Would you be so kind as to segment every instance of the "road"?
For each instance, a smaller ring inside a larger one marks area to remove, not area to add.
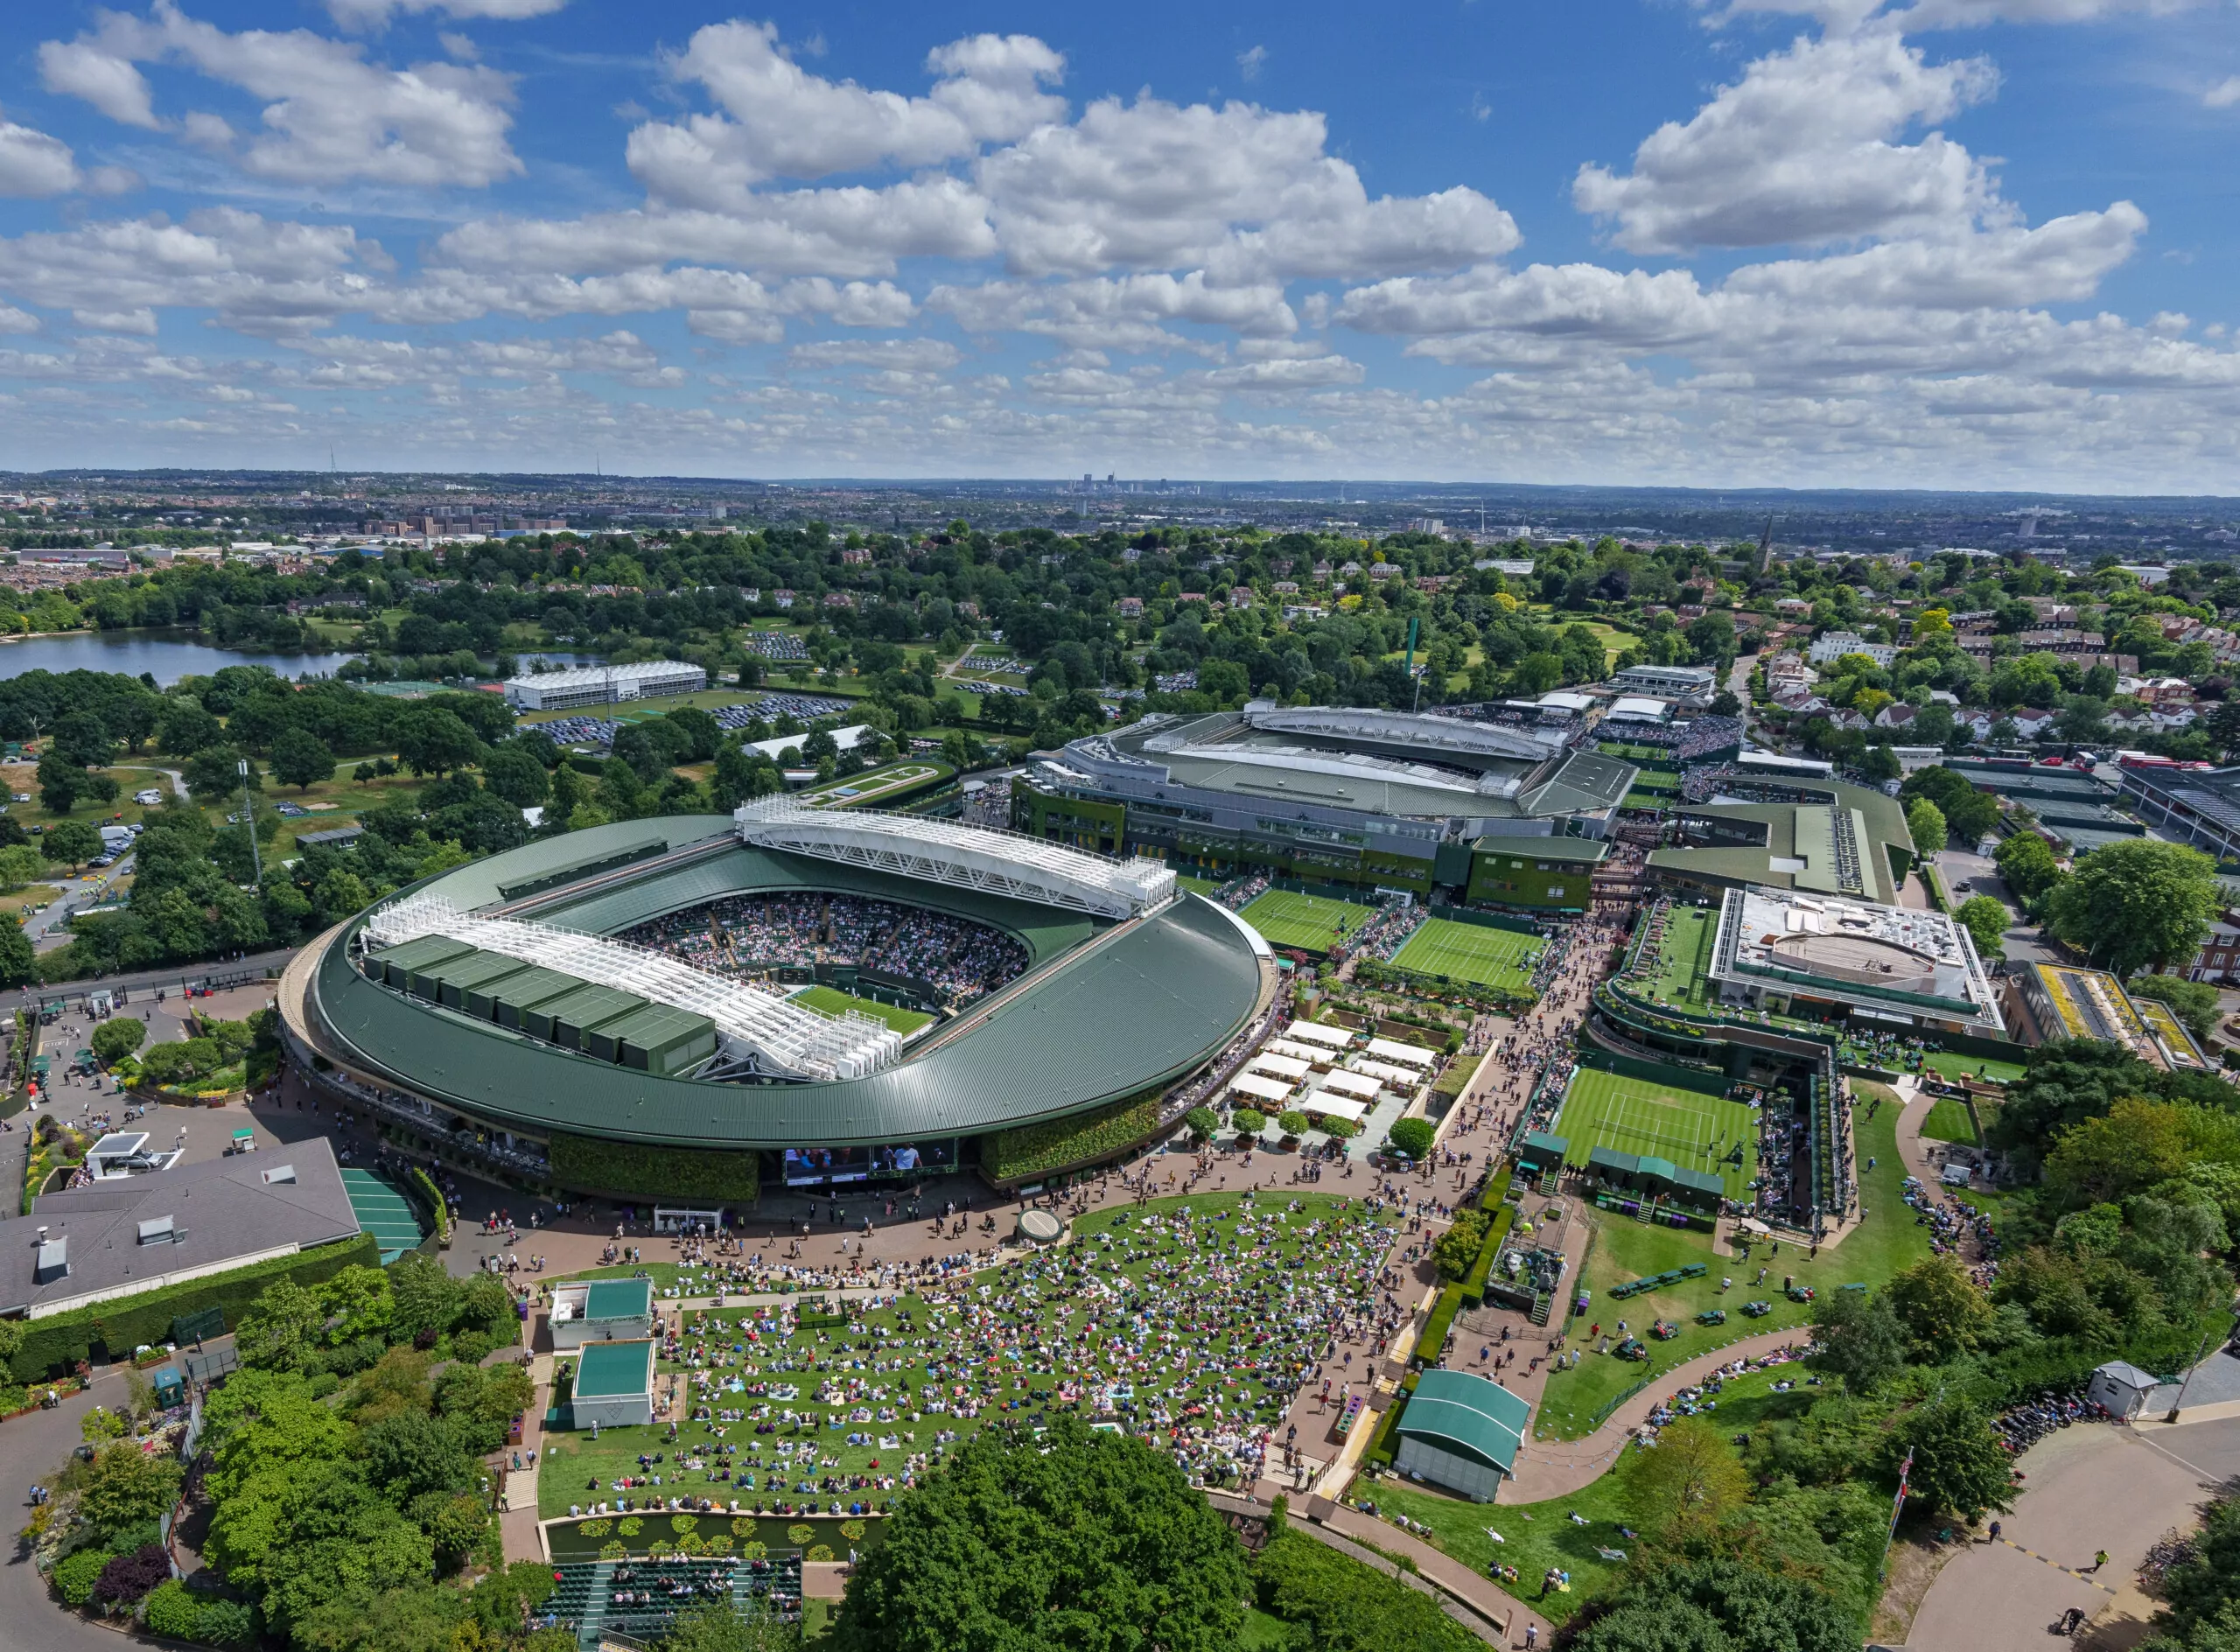
[[[203,985],[214,980],[262,976],[268,970],[276,973],[295,956],[296,948],[282,948],[232,959],[217,959],[168,966],[164,969],[0,991],[0,1014],[27,1004],[36,1004],[59,998],[82,1002],[88,992],[100,990],[127,992],[136,997],[157,989],[175,993],[185,984]]]
[[[32,940],[35,950],[52,950],[67,943],[67,932],[60,927],[77,911],[91,906],[113,882],[132,870],[134,858],[130,854],[106,869],[89,867],[76,877],[58,881],[58,898],[24,920],[24,932]]]

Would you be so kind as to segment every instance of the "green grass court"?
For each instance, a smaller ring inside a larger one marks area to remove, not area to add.
[[[906,1036],[936,1018],[931,1014],[846,994],[834,988],[816,984],[792,996],[794,1001],[827,1014],[838,1015],[855,1010],[884,1021],[898,1033]]]
[[[1495,988],[1523,990],[1530,983],[1532,963],[1544,944],[1538,936],[1433,917],[1417,929],[1392,961],[1399,967]]]
[[[1358,903],[1271,888],[1245,906],[1240,914],[1272,945],[1327,952],[1339,941],[1374,916],[1378,908]]]
[[[1744,1199],[1755,1168],[1756,1114],[1742,1102],[1584,1067],[1573,1075],[1554,1133],[1567,1138],[1566,1163],[1583,1167],[1593,1148],[1606,1147],[1623,1153],[1661,1157],[1684,1169],[1720,1175],[1727,1199]],[[1738,1144],[1741,1149],[1740,1165],[1729,1161]]]
[[[381,1263],[387,1266],[419,1244],[426,1236],[411,1203],[402,1193],[377,1173],[365,1169],[345,1167],[340,1172],[354,1214],[362,1231],[373,1234],[381,1248]]]

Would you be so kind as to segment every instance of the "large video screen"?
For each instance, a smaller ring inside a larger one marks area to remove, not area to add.
[[[820,1148],[788,1148],[782,1155],[782,1180],[789,1186],[854,1183],[878,1178],[908,1179],[955,1167],[955,1142],[944,1139],[930,1143],[911,1143],[869,1147]]]

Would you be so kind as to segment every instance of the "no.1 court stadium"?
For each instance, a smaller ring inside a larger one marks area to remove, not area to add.
[[[371,907],[304,949],[284,976],[280,1001],[289,1054],[312,1082],[443,1157],[537,1185],[707,1208],[752,1201],[758,1186],[829,1187],[976,1168],[1003,1186],[1123,1154],[1157,1130],[1160,1094],[1202,1068],[1272,997],[1277,976],[1267,945],[1232,913],[1179,888],[1168,870],[914,816],[815,809],[782,797],[746,806],[736,817],[691,816],[612,824],[542,841],[449,872]],[[1004,960],[1001,980],[960,996],[948,980],[942,948]],[[853,1011],[828,1015],[821,1006],[874,993],[930,1017],[921,1027]],[[840,968],[821,961],[847,948],[882,962]]]

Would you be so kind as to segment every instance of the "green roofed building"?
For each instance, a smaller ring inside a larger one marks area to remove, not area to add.
[[[632,1278],[564,1283],[555,1289],[549,1326],[555,1348],[568,1349],[606,1340],[636,1341],[650,1338],[654,1329],[652,1284],[649,1279]]]
[[[582,1350],[572,1393],[571,1406],[573,1424],[580,1430],[596,1423],[603,1426],[649,1424],[653,1419],[654,1346],[650,1340],[600,1341],[586,1345]]]
[[[1431,1368],[1419,1374],[1417,1386],[1394,1429],[1401,1443],[1394,1462],[1402,1474],[1435,1484],[1480,1502],[1493,1502],[1502,1479],[1515,1474],[1515,1460],[1531,1414],[1527,1401],[1493,1381],[1462,1372]]]
[[[1642,1162],[1637,1156],[1606,1147],[1598,1146],[1590,1151],[1587,1162],[1588,1174],[1608,1185],[1630,1189],[1636,1185]]]
[[[1520,1146],[1518,1155],[1520,1164],[1537,1171],[1555,1170],[1561,1166],[1568,1150],[1568,1138],[1538,1131],[1526,1133]]]

